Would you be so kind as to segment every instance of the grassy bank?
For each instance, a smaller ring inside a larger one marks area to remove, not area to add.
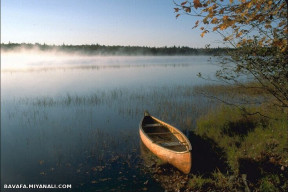
[[[197,162],[197,158],[205,158],[199,151],[206,149],[202,146],[196,146],[201,143],[195,143],[196,151],[194,156],[196,163],[193,173],[187,185],[189,190],[202,191],[282,191],[288,191],[288,121],[287,114],[280,111],[266,110],[266,107],[261,106],[246,108],[249,113],[253,113],[256,111],[262,111],[269,115],[269,119],[260,115],[248,115],[238,108],[232,107],[226,105],[212,111],[198,119],[196,128],[194,138],[200,138],[203,143],[208,143],[215,157],[207,156],[208,160],[203,159],[201,163]],[[213,164],[211,169],[200,168],[205,166],[203,162],[207,163],[207,168]]]

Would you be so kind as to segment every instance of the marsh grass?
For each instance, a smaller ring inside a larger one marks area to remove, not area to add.
[[[196,86],[193,88],[193,92],[200,93],[204,91],[215,95],[219,95],[223,94],[228,95],[234,94],[240,96],[238,95],[243,95],[243,94],[251,96],[262,96],[268,94],[270,94],[265,90],[262,89],[260,84],[256,82],[248,82],[244,84],[235,85],[227,84],[213,84],[201,86]]]
[[[225,104],[228,105],[233,106],[244,109],[245,107],[258,106],[263,105],[263,103],[269,104],[270,106],[274,103],[276,103],[274,98],[270,97],[272,95],[262,88],[260,87],[262,86],[255,82],[247,82],[244,84],[213,84],[201,86],[195,86],[192,91],[196,94],[202,95],[209,98],[220,101],[220,102]]]
[[[177,124],[180,129],[186,130],[190,130],[195,128],[197,118],[206,113],[210,109],[215,107],[220,102],[210,99],[195,95],[191,86],[177,86],[172,88],[162,87],[158,87],[142,90],[138,89],[134,90],[122,89],[115,89],[108,91],[103,91],[99,90],[89,95],[77,95],[67,94],[66,96],[50,97],[37,97],[21,98],[16,101],[19,104],[32,105],[40,108],[60,106],[62,107],[85,106],[105,106],[115,108],[120,115],[134,117],[141,115],[144,110],[149,110],[150,113],[164,120],[168,120],[173,124]]]
[[[188,187],[193,190],[204,190],[209,189],[212,185],[213,187],[213,180],[210,178],[204,178],[201,176],[199,176],[193,175],[191,179],[190,179],[188,183]]]
[[[270,118],[266,118],[262,116],[246,116],[242,111],[237,108],[229,106],[221,106],[216,110],[211,111],[198,119],[195,133],[202,138],[212,140],[216,146],[223,150],[222,159],[227,159],[227,176],[223,177],[223,169],[216,174],[212,172],[212,176],[207,176],[207,178],[213,178],[213,181],[224,179],[224,181],[213,183],[214,187],[219,188],[223,190],[227,188],[233,191],[242,190],[248,187],[250,190],[271,191],[283,191],[287,190],[288,168],[288,157],[287,153],[288,141],[288,123],[287,114],[271,109],[268,113]],[[259,111],[267,109],[260,106],[256,109],[254,106],[246,109],[252,111],[257,110]],[[244,175],[247,180],[247,185],[240,177]],[[224,186],[216,186],[220,183]],[[199,178],[201,181],[202,177],[200,174]],[[230,180],[227,178],[237,178]],[[207,181],[209,185],[212,183]],[[202,189],[202,187],[197,189]]]
[[[43,66],[29,65],[25,66],[22,68],[10,68],[8,67],[1,69],[1,73],[36,73],[41,72],[60,71],[75,70],[79,71],[80,70],[98,70],[115,69],[136,68],[142,68],[155,67],[168,68],[189,67],[194,64],[189,63],[177,64],[167,64],[165,63],[153,64],[110,64],[109,65],[85,64],[92,62],[89,60],[87,61],[83,61],[83,65],[79,65],[79,63],[71,63],[67,65],[59,66],[59,63],[55,62],[53,65],[46,67],[48,66]]]

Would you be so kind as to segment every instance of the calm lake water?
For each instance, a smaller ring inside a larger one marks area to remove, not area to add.
[[[196,76],[200,72],[212,77],[218,68],[215,59],[204,56],[136,56],[111,56],[85,56],[69,55],[21,53],[15,54],[1,54],[1,161],[2,189],[4,184],[72,184],[72,189],[65,189],[69,191],[165,191],[161,183],[152,178],[150,172],[145,170],[145,164],[141,151],[138,130],[138,126],[143,114],[144,110],[148,110],[151,114],[177,127],[187,134],[195,128],[195,119],[206,112],[213,103],[202,96],[194,94],[192,87],[208,83]],[[30,190],[28,191],[40,191],[38,189]]]

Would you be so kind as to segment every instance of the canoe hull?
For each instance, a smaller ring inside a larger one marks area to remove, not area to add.
[[[168,163],[172,165],[181,171],[186,174],[189,174],[191,169],[192,164],[191,161],[192,160],[191,156],[191,152],[181,153],[175,153],[160,146],[156,144],[152,143],[152,141],[147,138],[141,130],[140,131],[140,137],[144,145],[154,154],[164,162]]]
[[[155,143],[151,140],[143,130],[141,125],[140,123],[139,131],[140,137],[144,145],[154,154],[164,162],[172,165],[184,173],[187,174],[189,173],[191,169],[192,163],[191,149],[183,152],[178,152],[171,150],[170,150]],[[166,126],[172,126],[165,123]],[[175,129],[180,132],[179,130],[173,127]],[[159,120],[161,124],[163,122]],[[188,140],[185,136],[184,137]]]

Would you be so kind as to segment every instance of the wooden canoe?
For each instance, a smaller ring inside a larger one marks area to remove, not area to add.
[[[168,163],[172,165],[187,175],[189,173],[192,165],[192,161],[191,152],[192,148],[190,143],[188,139],[181,131],[174,127],[152,116],[146,111],[143,118],[140,123],[139,128],[140,137],[143,143],[148,149],[163,161]]]

